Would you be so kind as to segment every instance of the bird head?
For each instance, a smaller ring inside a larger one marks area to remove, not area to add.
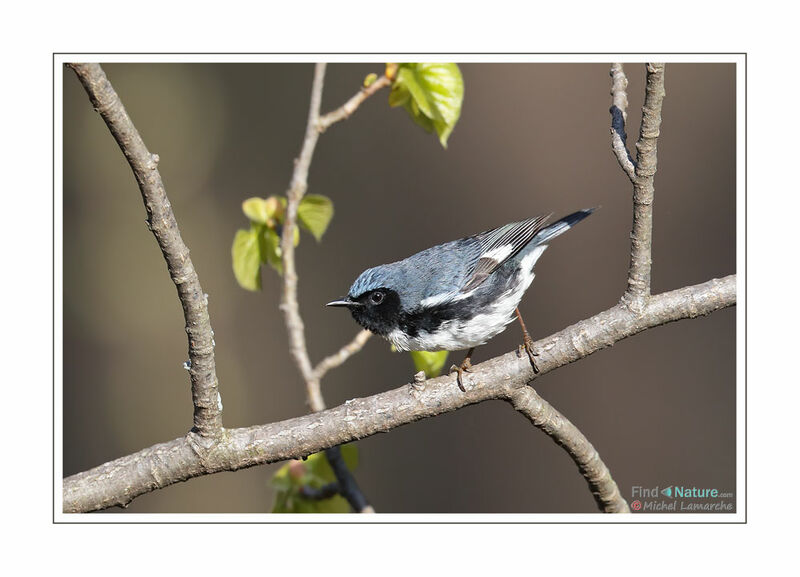
[[[353,284],[346,297],[330,302],[325,306],[344,307],[349,309],[354,319],[363,327],[380,336],[385,336],[398,326],[402,310],[399,286],[396,282],[395,275],[390,265],[384,265],[364,271]]]

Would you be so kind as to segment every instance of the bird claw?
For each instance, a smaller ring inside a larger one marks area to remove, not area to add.
[[[454,365],[451,366],[448,374],[457,373],[457,383],[459,387],[462,392],[467,392],[463,384],[463,378],[462,376],[464,372],[472,372],[472,367],[471,363],[469,359],[465,359],[460,366]]]
[[[531,365],[535,374],[539,373],[539,370],[535,361],[534,357],[539,355],[533,349],[533,341],[530,336],[518,308],[516,308],[515,313],[520,323],[522,330],[524,339],[524,343],[518,351],[518,357],[521,358],[523,347],[528,356]]]
[[[527,353],[529,360],[535,374],[539,374],[539,369],[537,365],[534,357],[539,356],[539,354],[533,350],[533,342],[531,338],[527,335],[525,335],[524,342],[519,349],[519,354],[520,358],[523,350]]]

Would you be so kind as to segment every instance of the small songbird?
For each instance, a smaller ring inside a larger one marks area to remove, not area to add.
[[[331,302],[326,305],[347,307],[356,321],[363,327],[391,342],[397,349],[406,351],[469,350],[461,366],[453,366],[450,372],[458,372],[457,383],[463,392],[462,372],[470,372],[473,350],[503,331],[516,316],[522,325],[524,346],[534,370],[538,372],[533,344],[518,309],[519,302],[534,278],[534,266],[550,240],[566,231],[593,212],[592,208],[575,212],[546,227],[550,215],[539,216],[429,248],[400,261],[367,269],[356,279],[345,298]]]

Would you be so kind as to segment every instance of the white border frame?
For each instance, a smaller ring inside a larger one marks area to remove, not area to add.
[[[64,53],[53,55],[53,96],[54,282],[54,396],[53,520],[57,523],[348,523],[720,523],[742,523],[746,520],[746,325],[746,54],[625,53],[621,54],[558,54],[472,53],[438,54],[403,53],[381,54],[344,53],[322,54],[233,54]],[[634,62],[659,61],[670,63],[736,63],[736,126],[737,286],[736,327],[737,331],[736,448],[736,513],[671,514],[664,513],[620,515],[584,514],[428,514],[325,515],[225,514],[131,514],[79,515],[62,513],[63,441],[63,108],[64,63],[77,61],[151,63],[182,62],[204,63],[327,62],[336,63],[405,61],[509,63],[539,63]]]

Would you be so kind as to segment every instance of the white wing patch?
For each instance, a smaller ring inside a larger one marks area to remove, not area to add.
[[[500,246],[491,249],[481,255],[481,259],[486,259],[493,260],[497,262],[501,262],[507,259],[511,254],[514,249],[514,244],[508,244]]]

